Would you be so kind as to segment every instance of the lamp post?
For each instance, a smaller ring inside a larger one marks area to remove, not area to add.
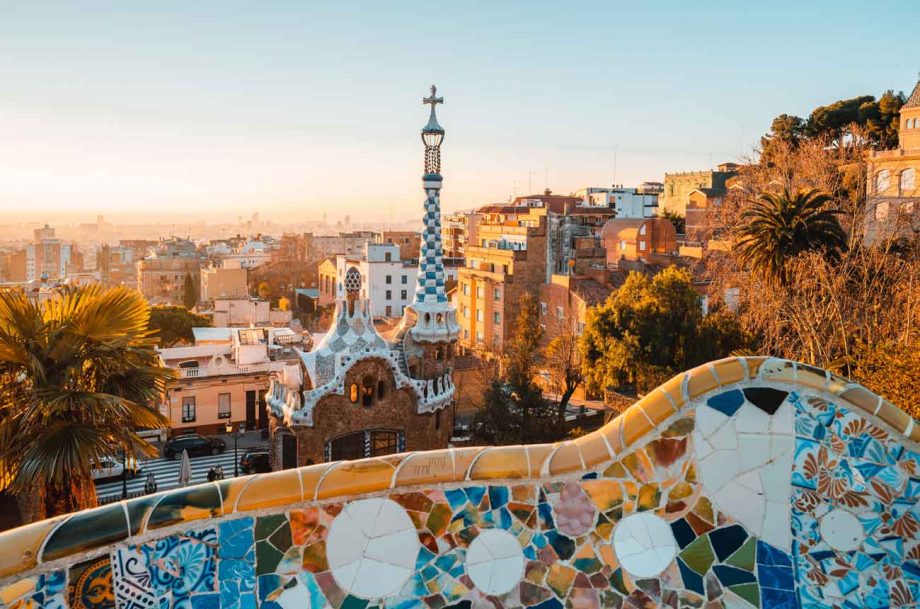
[[[127,472],[126,453],[126,449],[122,447],[122,463],[123,467],[122,478],[122,500],[128,499],[127,480]]]
[[[225,426],[226,433],[233,436],[234,446],[234,477],[238,477],[239,473],[238,448],[238,438],[243,432],[243,425],[240,424],[238,433],[234,433],[233,425],[232,422],[228,421]]]

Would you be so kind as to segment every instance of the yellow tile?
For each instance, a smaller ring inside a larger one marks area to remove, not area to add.
[[[61,516],[56,518],[41,521],[0,533],[0,540],[3,550],[0,554],[0,577],[4,577],[21,572],[36,566],[37,562],[38,551],[48,534],[53,530],[55,526],[69,516]]]
[[[841,398],[860,408],[864,411],[874,415],[879,403],[880,399],[878,395],[859,385],[854,385],[849,388],[840,395]]]
[[[484,447],[463,447],[461,448],[450,449],[454,460],[454,479],[458,481],[465,480],[467,476],[468,469],[479,453],[483,451]]]
[[[653,391],[640,400],[637,405],[640,407],[650,421],[657,425],[661,423],[677,412],[675,408],[664,392],[660,391]]]
[[[221,493],[222,500],[225,514],[229,514],[235,511],[237,502],[243,489],[250,482],[251,476],[242,476],[242,477],[226,479],[218,483],[218,487]]]
[[[621,414],[602,427],[599,431],[604,435],[614,455],[618,455],[626,448],[622,438],[622,427],[625,417]]]
[[[296,469],[300,473],[304,500],[309,501],[314,500],[317,487],[323,475],[333,464],[331,463],[323,463],[301,468]]]
[[[625,419],[623,426],[623,431],[624,443],[626,447],[631,446],[648,432],[653,429],[653,425],[638,408],[630,407],[623,415]]]
[[[572,441],[567,441],[560,444],[552,456],[549,467],[549,471],[550,475],[555,475],[577,471],[581,471],[583,467],[578,446]]]
[[[910,416],[906,413],[887,401],[883,401],[880,409],[878,415],[883,421],[887,423],[901,434],[905,435],[912,420]]]
[[[744,367],[737,357],[731,357],[716,361],[712,365],[722,387],[739,382],[746,379],[746,372]]]
[[[746,365],[748,370],[748,379],[756,379],[760,368],[763,364],[766,361],[771,358],[764,356],[751,356],[742,358]]]
[[[392,465],[381,459],[365,459],[357,461],[345,461],[335,464],[322,480],[316,494],[318,500],[349,495],[354,495],[389,489],[395,469]]]
[[[586,468],[591,468],[607,462],[611,460],[612,456],[602,435],[599,431],[595,431],[579,438],[575,440],[583,459]]]
[[[669,396],[676,407],[679,408],[684,405],[685,401],[681,389],[684,376],[685,373],[674,377],[660,386],[659,389]]]
[[[542,476],[543,467],[549,457],[552,453],[554,445],[550,444],[540,444],[538,445],[530,445],[526,447],[528,454],[530,471],[529,476],[534,478]]]
[[[476,459],[470,469],[468,479],[473,480],[517,478],[526,478],[529,473],[526,451],[523,446],[487,447]]]
[[[695,368],[689,372],[688,393],[690,398],[694,398],[719,387],[718,379],[714,375],[710,366],[706,365]]]
[[[35,591],[36,581],[36,577],[22,579],[0,589],[0,602],[5,606],[10,606],[16,600],[20,598],[24,595]]]
[[[257,475],[243,491],[236,504],[236,510],[241,512],[300,503],[303,500],[301,490],[300,472],[296,469],[285,470]]]
[[[451,482],[455,480],[455,476],[453,460],[448,450],[437,450],[416,453],[409,455],[402,463],[397,473],[396,480],[396,486],[429,485],[444,482]]]
[[[822,369],[810,365],[798,364],[796,371],[796,383],[802,386],[810,388],[821,392],[825,391],[827,385],[826,372]]]

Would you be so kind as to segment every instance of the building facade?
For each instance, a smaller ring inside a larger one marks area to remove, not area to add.
[[[617,218],[647,218],[656,216],[658,208],[658,191],[646,191],[639,188],[629,188],[621,186],[612,187],[587,187],[575,192],[576,196],[582,197],[582,205],[586,207],[603,207],[615,209]]]
[[[160,305],[184,305],[186,287],[191,284],[197,292],[200,286],[200,271],[203,259],[194,243],[186,239],[175,238],[159,242],[152,254],[137,262],[137,286],[151,304]]]
[[[724,163],[717,166],[717,170],[671,173],[665,173],[664,188],[658,199],[659,211],[667,211],[685,216],[690,193],[699,188],[726,188],[726,184],[729,179],[737,175],[738,165],[733,163]]]

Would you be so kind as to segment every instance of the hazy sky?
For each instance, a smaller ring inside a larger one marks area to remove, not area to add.
[[[886,87],[910,91],[920,67],[919,1],[735,2],[563,2],[464,2],[383,2],[79,1],[0,0],[0,213],[21,212],[53,220],[58,212],[112,215],[133,212],[229,217],[258,211],[272,219],[351,216],[384,221],[421,213],[422,147],[417,133],[428,117],[420,99],[434,81],[447,101],[438,111],[447,134],[443,150],[444,208],[459,209],[499,200],[545,186],[564,193],[583,186],[661,180],[665,171],[702,169],[747,152],[777,113],[806,113],[817,104],[860,94],[880,94]]]

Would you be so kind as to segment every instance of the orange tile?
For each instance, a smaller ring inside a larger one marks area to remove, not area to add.
[[[461,448],[450,449],[454,460],[454,479],[457,481],[465,480],[467,477],[468,469],[479,453],[483,451],[484,447],[463,447]]]
[[[764,356],[748,356],[750,357],[738,358],[743,360],[747,366],[749,379],[756,379],[760,368],[763,364],[766,361],[771,358]]]
[[[315,494],[318,500],[349,495],[354,495],[389,489],[395,469],[392,465],[381,459],[365,459],[357,461],[344,461],[333,465],[321,482]]]
[[[487,447],[476,459],[470,468],[468,480],[499,479],[511,478],[515,479],[528,477],[529,473],[526,450],[523,446]]]
[[[716,361],[712,364],[721,386],[725,386],[739,382],[746,379],[746,371],[740,360],[736,357],[732,357]]]
[[[912,441],[916,442],[920,442],[920,424],[914,421],[909,437]]]
[[[624,443],[626,447],[631,446],[648,432],[653,429],[653,425],[639,409],[631,407],[623,415],[625,419],[623,426],[623,431]]]
[[[14,607],[13,602],[23,597],[24,595],[34,593],[37,582],[36,576],[19,580],[0,588],[0,606],[7,607]],[[16,605],[18,608],[20,605]]]
[[[551,458],[549,469],[550,475],[555,475],[577,471],[581,471],[583,466],[578,446],[572,441],[567,441],[560,443]]]
[[[217,484],[221,494],[225,514],[229,514],[235,511],[237,502],[243,490],[253,477],[251,476],[244,476],[236,478],[229,478],[221,481]]]
[[[604,435],[614,455],[619,455],[626,447],[623,441],[622,434],[622,428],[625,417],[621,414],[602,427],[599,431]]]
[[[718,380],[713,373],[712,368],[708,365],[696,367],[689,372],[688,393],[690,398],[695,398],[720,386]]]
[[[236,510],[241,512],[301,503],[303,499],[301,488],[300,472],[296,468],[257,475],[243,490],[236,504]]]
[[[298,468],[297,471],[300,472],[304,501],[311,501],[315,499],[315,495],[318,484],[323,475],[333,464],[331,463],[323,463],[310,466]]]
[[[456,480],[453,460],[448,450],[436,450],[411,454],[403,461],[398,470],[396,478],[396,486],[429,485],[444,482],[451,482]]]
[[[675,408],[664,392],[660,391],[653,391],[640,400],[637,405],[640,407],[650,421],[656,425],[661,423],[677,412]]]
[[[595,431],[579,438],[575,440],[583,459],[586,468],[592,468],[610,461],[612,458],[606,442],[600,431]]]
[[[674,377],[660,386],[659,389],[668,395],[671,399],[675,407],[679,408],[684,405],[685,402],[681,388],[683,383],[684,373]]]
[[[911,417],[906,413],[887,401],[883,401],[877,416],[878,416],[901,434],[906,434],[912,422]]]
[[[860,408],[864,411],[870,414],[874,414],[880,402],[880,397],[862,386],[854,385],[849,388],[840,395],[841,398]]]
[[[55,518],[41,521],[0,533],[3,550],[0,554],[0,577],[5,577],[16,574],[35,567],[37,563],[38,552],[46,537],[57,525],[70,516],[62,516]]]
[[[528,453],[530,473],[529,474],[530,477],[542,477],[543,467],[552,453],[554,445],[550,444],[540,444],[538,445],[528,445],[526,449]]]

